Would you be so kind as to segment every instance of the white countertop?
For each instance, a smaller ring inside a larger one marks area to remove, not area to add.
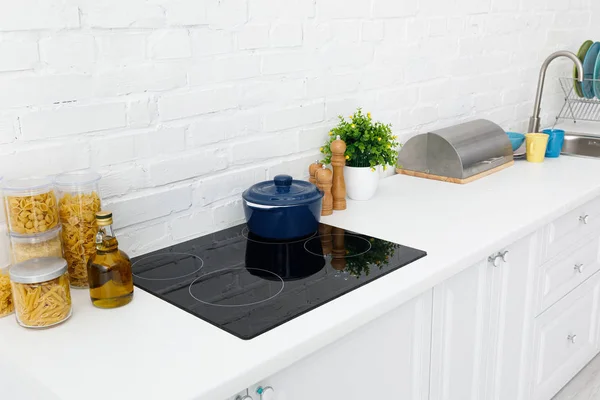
[[[74,291],[74,315],[68,322],[52,329],[36,331],[20,328],[11,317],[0,319],[0,371],[3,364],[27,376],[28,386],[42,388],[49,393],[47,398],[66,400],[116,400],[151,399],[188,400],[197,399],[222,400],[290,365],[301,358],[389,311],[501,248],[532,232],[562,214],[600,195],[600,160],[564,157],[539,164],[518,161],[514,166],[475,182],[463,186],[398,175],[383,180],[375,198],[367,202],[348,201],[348,209],[323,219],[327,223],[425,250],[428,256],[295,319],[250,341],[241,340],[140,290],[136,291],[134,301],[128,306],[113,310],[96,310],[89,301],[87,291]],[[11,400],[30,399],[13,393]],[[9,378],[0,372],[0,384]]]

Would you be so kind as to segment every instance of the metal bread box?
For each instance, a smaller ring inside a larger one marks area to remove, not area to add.
[[[476,120],[418,135],[408,140],[399,153],[397,173],[457,183],[467,183],[514,164],[511,144],[504,130],[494,123],[483,119]]]

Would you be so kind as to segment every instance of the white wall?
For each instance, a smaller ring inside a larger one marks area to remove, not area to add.
[[[338,114],[349,114],[359,105],[372,112],[375,118],[391,123],[403,138],[425,129],[478,117],[490,118],[507,129],[524,130],[531,111],[537,74],[542,61],[551,51],[564,48],[576,51],[583,39],[600,39],[600,31],[591,19],[600,17],[597,0],[18,0],[0,0],[0,175],[17,177],[93,168],[103,173],[102,192],[106,206],[114,211],[123,248],[133,255],[243,221],[239,193],[251,184],[284,171],[302,178]],[[545,111],[554,116],[560,96],[549,94]],[[551,75],[571,73],[569,64],[552,67]]]

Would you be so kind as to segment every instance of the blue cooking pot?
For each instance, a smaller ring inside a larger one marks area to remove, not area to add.
[[[323,193],[312,183],[294,179],[288,175],[278,175],[271,181],[267,181],[255,184],[242,194],[244,211],[249,231],[258,236],[269,239],[284,240],[305,237],[317,231],[320,218]]]

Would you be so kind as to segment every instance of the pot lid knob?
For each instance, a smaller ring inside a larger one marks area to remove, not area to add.
[[[290,189],[293,180],[292,176],[283,174],[279,175],[274,176],[274,183],[276,187],[278,192],[288,192]]]

